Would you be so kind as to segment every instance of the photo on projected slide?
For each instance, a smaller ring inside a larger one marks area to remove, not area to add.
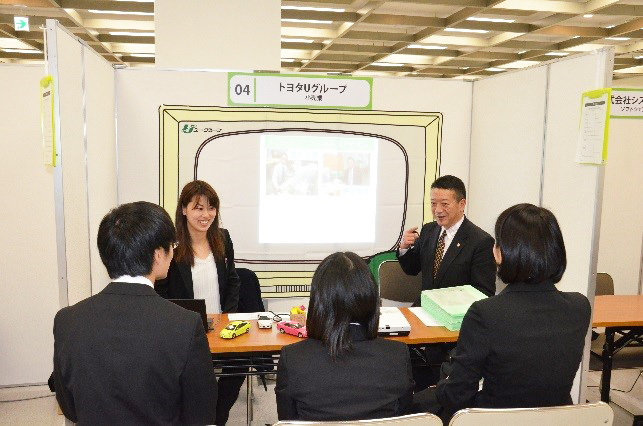
[[[302,135],[269,134],[261,136],[260,151],[261,182],[259,243],[373,242],[375,235],[375,219],[377,142],[375,138],[348,135],[336,136]],[[330,226],[313,226],[317,224],[334,224]],[[308,229],[306,233],[300,232],[303,228]]]

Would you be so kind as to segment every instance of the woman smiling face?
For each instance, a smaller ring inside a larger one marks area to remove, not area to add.
[[[209,204],[207,197],[203,195],[199,196],[195,196],[185,208],[184,206],[182,210],[187,222],[187,226],[190,233],[205,233],[215,220],[217,213],[217,209]]]

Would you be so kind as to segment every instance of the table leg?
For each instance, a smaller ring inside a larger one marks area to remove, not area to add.
[[[606,338],[602,353],[603,367],[601,379],[601,401],[608,403],[610,399],[609,397],[611,381],[611,374],[614,350],[614,337],[615,329],[608,327],[605,330],[605,336]]]

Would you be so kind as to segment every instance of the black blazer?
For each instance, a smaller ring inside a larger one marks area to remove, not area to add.
[[[437,243],[442,227],[435,222],[427,223],[422,227],[420,235],[415,245],[402,256],[398,255],[399,264],[407,275],[416,275],[422,271],[422,290],[451,287],[469,284],[488,296],[495,295],[495,284],[496,266],[493,254],[494,239],[487,233],[465,218],[444,255],[435,280],[433,278],[433,266]]]
[[[110,284],[98,294],[59,311],[54,320],[54,379],[57,399],[63,412],[68,419],[79,424],[97,425],[104,424],[212,424],[215,420],[217,386],[206,336],[199,316],[159,297],[151,287],[143,284],[119,283]]]
[[[455,353],[452,359],[452,370],[449,376],[438,384],[436,395],[439,402],[445,409],[445,415],[450,415],[459,409],[473,407],[499,408],[534,407],[572,404],[570,393],[573,380],[582,358],[585,339],[590,321],[591,309],[587,298],[583,294],[558,291],[551,281],[534,284],[514,283],[507,286],[499,295],[474,303],[464,317]],[[483,389],[478,391],[480,378],[484,378]]]
[[[221,307],[223,313],[232,313],[237,312],[239,301],[239,293],[240,281],[235,268],[234,259],[234,251],[232,242],[229,233],[226,229],[221,229],[224,239],[225,258],[224,261],[216,261]],[[167,278],[155,282],[154,287],[158,294],[167,299],[194,299],[194,294],[191,267],[189,264],[176,262],[173,258],[170,265]]]
[[[321,341],[310,338],[282,348],[277,370],[276,395],[278,416],[279,420],[302,420],[313,421],[352,420],[390,417],[404,414],[412,399],[413,382],[408,348],[403,343],[381,339],[366,340],[363,328],[352,325],[353,349],[336,363],[331,360],[327,348]]]

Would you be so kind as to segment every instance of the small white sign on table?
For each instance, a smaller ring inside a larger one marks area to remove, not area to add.
[[[372,78],[368,77],[301,75],[294,75],[263,73],[228,73],[228,106],[235,106],[305,107],[310,108],[335,108],[368,110],[372,109]]]

